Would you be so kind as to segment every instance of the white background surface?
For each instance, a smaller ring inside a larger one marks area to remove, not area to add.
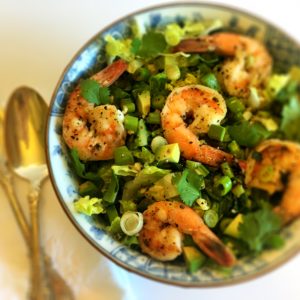
[[[66,65],[81,46],[92,36],[112,21],[136,10],[163,2],[158,0],[111,0],[107,1],[95,0],[46,0],[42,1],[26,0],[0,0],[0,103],[5,103],[13,89],[21,85],[26,85],[36,88],[48,103],[58,79]],[[256,280],[230,287],[211,289],[186,289],[160,284],[123,271],[98,254],[77,232],[64,215],[58,204],[49,181],[43,189],[43,198],[47,198],[42,205],[43,238],[48,251],[55,261],[56,266],[73,287],[78,299],[90,299],[127,300],[140,299],[149,300],[158,299],[221,300],[249,299],[295,300],[300,299],[300,255],[280,268]],[[7,204],[3,202],[4,196],[0,190],[0,299],[25,299],[29,273],[25,246],[16,226],[10,223],[12,215]],[[299,18],[299,2],[290,0],[280,1],[267,1],[255,0],[247,1],[229,0],[222,3],[236,6],[255,13],[280,26],[300,41]],[[24,197],[25,184],[18,179],[19,197]],[[122,283],[132,287],[135,298],[123,289]],[[120,286],[116,281],[115,274],[122,276]]]

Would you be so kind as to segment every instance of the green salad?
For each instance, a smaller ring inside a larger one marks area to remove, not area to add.
[[[213,261],[224,266],[233,266],[238,259],[259,254],[262,250],[282,247],[284,240],[280,234],[282,227],[296,219],[298,213],[289,198],[296,194],[297,169],[300,165],[300,130],[300,104],[297,92],[299,86],[300,70],[296,67],[283,74],[273,72],[274,61],[263,44],[253,38],[225,31],[220,20],[209,20],[198,22],[172,23],[141,32],[136,24],[132,24],[131,38],[117,39],[110,35],[105,35],[105,53],[108,66],[90,78],[82,79],[70,97],[63,120],[63,137],[70,150],[73,166],[80,182],[78,190],[80,196],[73,202],[77,212],[91,216],[98,225],[123,244],[162,261],[177,259],[185,260],[188,272],[194,272]]]

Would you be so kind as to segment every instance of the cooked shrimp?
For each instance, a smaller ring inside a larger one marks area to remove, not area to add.
[[[270,74],[272,67],[272,59],[265,46],[255,39],[241,35],[232,33],[224,32],[192,39],[184,40],[175,47],[173,51],[179,51],[199,53],[204,52],[215,52],[221,55],[229,56],[217,70],[223,86],[229,95],[247,98],[249,97],[250,87],[261,88]]]
[[[199,134],[207,133],[211,124],[219,124],[225,116],[227,111],[226,105],[224,99],[217,91],[201,85],[190,85],[185,87],[175,88],[168,97],[161,114],[161,122],[165,137],[169,143],[178,143],[183,156],[187,159],[196,160],[212,166],[216,166],[222,162],[232,160],[232,156],[220,150],[205,144],[201,144],[198,138]]]
[[[96,106],[84,99],[81,95],[79,86],[77,86],[70,96],[63,119],[63,136],[66,143],[70,149],[76,148],[80,159],[85,160],[107,160],[113,158],[114,149],[125,144],[126,133],[123,124],[124,115],[113,105],[104,105]],[[127,63],[119,59],[118,60],[90,78],[97,81],[103,86],[109,86],[123,74],[127,67]]]
[[[285,223],[292,221],[294,219],[300,215],[300,145],[297,143],[273,139],[262,142],[255,150],[260,156],[257,160],[250,155],[247,161],[247,165],[245,182],[249,187],[253,187],[265,190],[271,195],[277,192],[283,191],[283,195],[279,205],[275,207],[275,212],[279,214]]]
[[[228,266],[232,266],[235,262],[235,258],[230,249],[225,246],[222,242],[204,223],[200,216],[189,207],[179,202],[163,201],[159,201],[149,206],[143,214],[144,218],[144,224],[139,236],[139,242],[143,252],[158,260],[165,261],[173,260],[182,253],[182,246],[183,234],[191,235],[195,243],[211,258],[221,265]]]

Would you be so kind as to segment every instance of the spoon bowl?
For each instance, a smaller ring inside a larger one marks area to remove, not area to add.
[[[38,187],[43,179],[47,177],[48,174],[45,155],[45,146],[44,137],[46,125],[46,117],[48,110],[47,104],[37,92],[30,88],[22,87],[16,90],[11,96],[6,109],[5,130],[5,142],[7,155],[10,167],[13,169],[16,174],[30,182],[34,188]]]

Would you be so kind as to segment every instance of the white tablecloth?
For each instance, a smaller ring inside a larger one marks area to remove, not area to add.
[[[151,5],[160,4],[161,0],[113,0],[109,1],[91,0],[46,0],[42,1],[26,0],[0,0],[0,103],[5,103],[13,89],[21,85],[33,86],[49,102],[58,79],[66,65],[81,46],[100,29],[114,20],[134,11]],[[252,299],[293,300],[300,299],[300,259],[299,255],[280,268],[256,280],[230,287],[212,289],[183,289],[154,282],[122,270],[103,257],[83,239],[64,214],[48,180],[42,190],[42,224],[43,240],[55,266],[71,285],[78,299],[98,299],[121,300],[186,299],[193,300],[204,299],[215,300]],[[12,221],[12,214],[1,189],[0,192],[0,238],[0,299],[25,299],[26,291],[28,287],[29,265],[26,257],[27,251],[17,227]],[[253,0],[249,1],[228,0],[223,3],[238,6],[262,16],[286,30],[300,41],[299,20],[299,5],[296,0],[274,1]],[[22,180],[16,179],[19,197],[25,198],[27,186]]]

